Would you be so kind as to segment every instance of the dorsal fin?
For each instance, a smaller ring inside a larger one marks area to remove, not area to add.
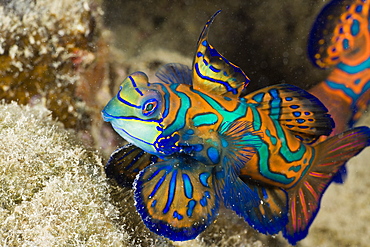
[[[168,63],[170,64],[166,64],[159,68],[155,75],[161,80],[167,84],[183,84],[192,85],[191,69],[187,66],[182,64],[176,63]]]
[[[228,93],[235,98],[238,97],[243,88],[247,86],[249,82],[248,78],[240,68],[230,62],[208,43],[208,34],[209,28],[214,19],[220,12],[220,9],[212,16],[206,24],[201,34],[197,44],[197,48],[193,62],[192,74],[193,78],[193,86],[195,89],[214,94],[222,95]]]
[[[308,53],[311,61],[317,66],[321,68],[327,68],[342,62],[350,63],[352,61],[356,61],[366,59],[370,48],[367,44],[370,41],[366,41],[368,34],[368,22],[369,4],[364,1],[359,0],[355,1],[351,0],[336,0],[328,3],[322,10],[318,16],[311,30],[308,41]]]
[[[305,143],[312,143],[318,139],[322,135],[329,135],[334,127],[334,123],[328,112],[327,108],[315,97],[304,90],[292,85],[286,84],[281,84],[268,87],[257,91],[250,94],[245,97],[250,103],[255,103],[259,105],[258,108],[269,111],[270,116],[277,119],[281,125],[289,130],[300,140]]]

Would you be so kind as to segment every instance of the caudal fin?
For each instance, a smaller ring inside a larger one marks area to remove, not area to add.
[[[337,172],[350,158],[356,155],[366,147],[370,145],[370,129],[367,127],[358,127],[346,131],[343,133],[332,137],[323,142],[316,145],[314,149],[316,154],[313,164],[308,173],[302,180],[299,185],[288,191],[289,199],[289,220],[283,232],[283,236],[293,245],[298,241],[304,238],[308,233],[308,229],[315,217],[320,207],[320,202],[323,194]]]

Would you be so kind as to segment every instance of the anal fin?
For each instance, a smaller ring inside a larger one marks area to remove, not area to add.
[[[288,221],[288,217],[287,215],[288,209],[287,205],[288,201],[287,193],[282,189],[277,187],[273,187],[257,183],[257,182],[246,177],[239,178],[231,170],[225,179],[224,191],[223,195],[224,203],[226,207],[235,211],[240,216],[244,218],[253,228],[262,233],[267,234],[276,234],[284,228]]]

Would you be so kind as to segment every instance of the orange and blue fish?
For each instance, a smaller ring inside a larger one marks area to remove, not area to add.
[[[313,95],[295,86],[287,84],[274,85],[244,96],[243,91],[250,81],[241,69],[230,62],[208,43],[208,30],[219,10],[207,22],[199,38],[192,68],[179,64],[166,64],[156,72],[157,82],[151,82],[143,72],[136,72],[130,75],[122,82],[117,93],[102,111],[103,117],[130,144],[120,148],[113,153],[106,167],[108,177],[114,177],[120,184],[129,186],[133,184],[136,208],[146,226],[153,232],[175,241],[183,241],[193,239],[206,229],[216,218],[221,205],[233,210],[259,232],[266,234],[276,234],[281,231],[291,245],[304,238],[319,209],[322,196],[338,170],[350,159],[370,144],[370,129],[366,127],[352,128],[318,143],[314,143],[322,136],[330,136],[334,123],[326,107]]]
[[[357,0],[345,1],[340,1],[336,0],[331,2],[323,8],[312,28],[309,38],[308,47],[308,53],[311,60],[318,68],[327,68],[334,67],[328,78],[310,90],[328,109],[336,125],[331,135],[336,135],[353,126],[367,109],[370,101],[370,46],[369,15],[370,1]],[[346,170],[344,165],[334,180],[337,182],[343,182],[346,175]]]

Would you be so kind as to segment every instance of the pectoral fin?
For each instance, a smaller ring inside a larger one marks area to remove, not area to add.
[[[220,135],[221,143],[225,154],[223,162],[226,167],[233,167],[237,174],[239,174],[239,170],[245,166],[246,164],[256,152],[256,151],[262,144],[263,133],[260,131],[255,131],[251,122],[245,121],[234,121],[236,122],[222,124],[218,130]]]

